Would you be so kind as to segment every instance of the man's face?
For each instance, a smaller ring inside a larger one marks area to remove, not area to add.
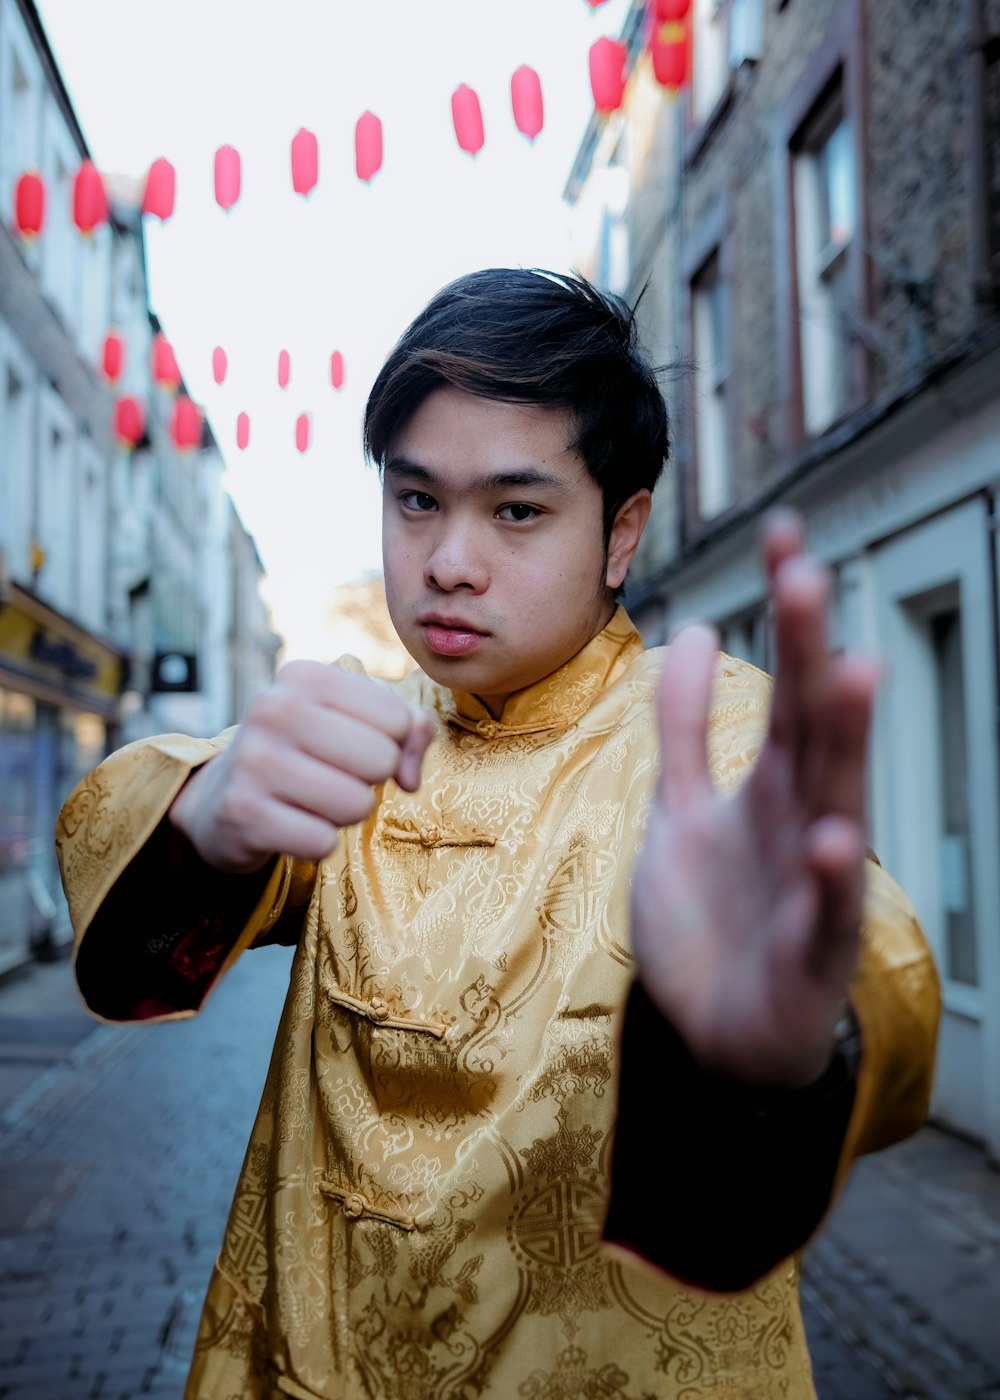
[[[391,441],[385,462],[383,496],[383,553],[387,600],[392,620],[407,649],[426,673],[442,684],[477,694],[496,716],[507,696],[551,673],[578,652],[609,621],[614,609],[602,528],[602,495],[578,454],[569,447],[574,423],[569,412],[481,399],[451,386],[433,391]]]

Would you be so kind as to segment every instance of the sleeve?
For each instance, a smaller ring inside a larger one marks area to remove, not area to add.
[[[316,869],[281,856],[255,876],[227,876],[205,866],[165,821],[170,804],[193,770],[220,753],[235,731],[227,730],[215,740],[195,740],[176,734],[131,744],[112,755],[77,786],[60,813],[56,828],[56,849],[75,934],[75,970],[82,997],[95,1016],[111,1021],[183,1019],[198,1012],[212,988],[249,945],[267,940],[291,907],[301,908],[308,900]]]
[[[856,1157],[906,1138],[926,1120],[932,1083],[939,1008],[938,979],[916,918],[905,896],[875,862],[870,862],[863,950],[849,999],[860,1034],[860,1065],[839,1049],[822,1079],[805,1090],[754,1090],[704,1073],[637,983],[629,996],[621,1043],[619,1101],[605,1237],[689,1284],[715,1291],[743,1290],[807,1243],[828,1212]],[[656,1079],[670,1084],[670,1128],[652,1116],[646,1087],[653,1066]],[[648,1181],[650,1161],[657,1161],[658,1199],[668,1205],[650,1213],[640,1179]]]

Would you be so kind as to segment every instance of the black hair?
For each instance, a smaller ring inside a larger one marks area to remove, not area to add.
[[[448,384],[483,398],[569,410],[577,426],[571,448],[578,452],[603,495],[605,545],[619,507],[638,490],[654,487],[670,451],[668,415],[654,369],[639,346],[635,310],[620,298],[602,291],[580,276],[534,270],[493,268],[463,276],[442,289],[408,327],[389,356],[371,390],[364,417],[365,453],[382,471],[391,439],[435,389]]]

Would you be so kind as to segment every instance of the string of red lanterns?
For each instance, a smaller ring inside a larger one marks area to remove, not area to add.
[[[675,92],[688,83],[691,70],[690,0],[649,0],[649,13],[653,22],[649,45],[654,75],[665,88]],[[627,49],[622,42],[603,35],[590,48],[588,57],[592,91],[597,112],[606,115],[622,106],[626,79]],[[90,160],[83,160],[73,182],[72,221],[87,235],[109,219],[108,199],[103,179]],[[511,77],[511,107],[516,127],[533,143],[545,124],[540,76],[524,64]],[[15,184],[14,227],[25,240],[39,236],[45,223],[46,199],[44,183],[37,170],[23,172]],[[486,141],[479,95],[467,84],[460,84],[451,97],[453,123],[459,147],[475,157]],[[148,169],[140,205],[141,213],[166,221],[175,213],[176,171],[165,157],[158,157]],[[355,130],[355,161],[357,178],[369,183],[383,164],[383,130],[381,120],[368,110],[359,117]],[[293,191],[306,198],[316,187],[319,179],[319,144],[314,133],[301,127],[290,144]],[[242,187],[242,163],[238,150],[225,144],[216,151],[214,161],[215,198],[227,212],[239,201]],[[594,9],[605,0],[587,0]]]
[[[692,0],[650,0],[651,24],[649,50],[654,77],[674,94],[690,80],[692,35],[688,21]],[[172,347],[160,333],[153,340],[153,378],[176,396],[170,430],[178,450],[189,451],[201,445],[203,426],[202,412],[180,388],[182,381]],[[589,70],[596,112],[606,115],[622,106],[629,52],[623,42],[602,36],[589,49]],[[73,182],[72,218],[81,233],[90,235],[111,216],[103,178],[90,160],[83,160]],[[540,77],[529,65],[522,65],[511,77],[511,108],[516,128],[533,143],[544,126],[544,107]],[[22,173],[14,188],[14,226],[24,240],[39,237],[45,225],[46,191],[41,175],[33,170]],[[475,157],[486,141],[478,93],[461,83],[450,99],[458,147]],[[176,171],[167,158],[159,157],[149,167],[141,201],[141,213],[166,221],[175,213]],[[369,183],[383,164],[383,129],[379,117],[367,111],[358,120],[355,130],[355,162],[358,179]],[[319,182],[319,147],[315,134],[301,127],[291,142],[292,190],[306,198]],[[241,155],[231,146],[223,145],[215,153],[215,198],[226,212],[239,201],[242,184]],[[115,400],[113,426],[118,440],[133,449],[145,434],[145,413],[141,402],[128,394]],[[120,334],[110,330],[102,347],[102,372],[110,386],[118,382],[124,368],[125,346]],[[300,454],[308,451],[311,431],[310,415],[302,413],[296,418],[295,441]],[[242,411],[236,419],[237,448],[245,451],[250,441],[250,417]],[[344,381],[343,354],[337,350],[330,357],[331,386],[339,391]],[[228,363],[224,349],[216,347],[213,353],[213,374],[217,385],[225,381]],[[278,383],[284,390],[290,382],[290,355],[284,349],[279,354]],[[593,10],[605,0],[587,0]]]
[[[175,396],[170,425],[171,437],[178,451],[188,452],[201,446],[204,416],[186,393],[180,392],[182,381],[173,348],[161,332],[153,338],[151,353],[153,376],[156,383]],[[140,400],[131,395],[123,395],[114,401],[113,430],[118,441],[130,451],[135,449],[145,433],[145,411]],[[101,368],[107,383],[113,387],[121,377],[125,361],[125,341],[118,331],[112,330],[105,336],[101,356]],[[309,450],[311,437],[311,421],[309,413],[300,413],[295,422],[295,443],[300,454]],[[343,387],[345,376],[344,357],[342,351],[333,351],[330,356],[329,369],[331,386],[338,391]],[[224,349],[216,345],[212,355],[213,373],[216,384],[224,384],[228,371],[228,358]],[[238,449],[245,452],[250,442],[250,418],[246,412],[239,412],[236,422],[236,440]],[[291,364],[289,351],[279,352],[278,379],[280,387],[285,388],[290,381]]]

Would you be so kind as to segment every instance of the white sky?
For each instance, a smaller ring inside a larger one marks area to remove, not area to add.
[[[593,11],[584,0],[287,0],[40,0],[39,10],[95,161],[102,170],[141,175],[156,156],[165,155],[177,168],[177,212],[168,224],[147,220],[152,304],[173,344],[190,391],[205,407],[227,463],[226,482],[270,572],[266,591],[291,655],[323,655],[330,588],[379,567],[379,490],[375,472],[362,464],[360,425],[366,393],[397,336],[438,287],[463,272],[490,265],[569,267],[568,211],[560,195],[592,108],[587,54],[599,34],[620,32],[629,0],[610,0]],[[516,130],[510,111],[509,76],[524,62],[539,71],[545,103],[545,127],[533,146]],[[458,148],[451,120],[450,94],[461,81],[478,90],[487,144],[474,160]],[[384,132],[384,166],[369,186],[356,179],[353,126],[365,108],[380,116]],[[315,131],[320,146],[320,183],[306,201],[291,191],[289,144],[300,125]],[[226,141],[241,151],[243,197],[227,215],[213,201],[213,152]],[[294,447],[294,421],[302,410],[312,414],[312,446],[303,457]],[[345,355],[346,382],[339,394],[328,384],[329,355],[336,348]],[[251,415],[251,447],[243,454],[234,445],[238,412]],[[229,355],[228,379],[216,387],[211,366],[216,343]],[[277,386],[277,357],[283,347],[291,352],[291,383],[285,392]]]

